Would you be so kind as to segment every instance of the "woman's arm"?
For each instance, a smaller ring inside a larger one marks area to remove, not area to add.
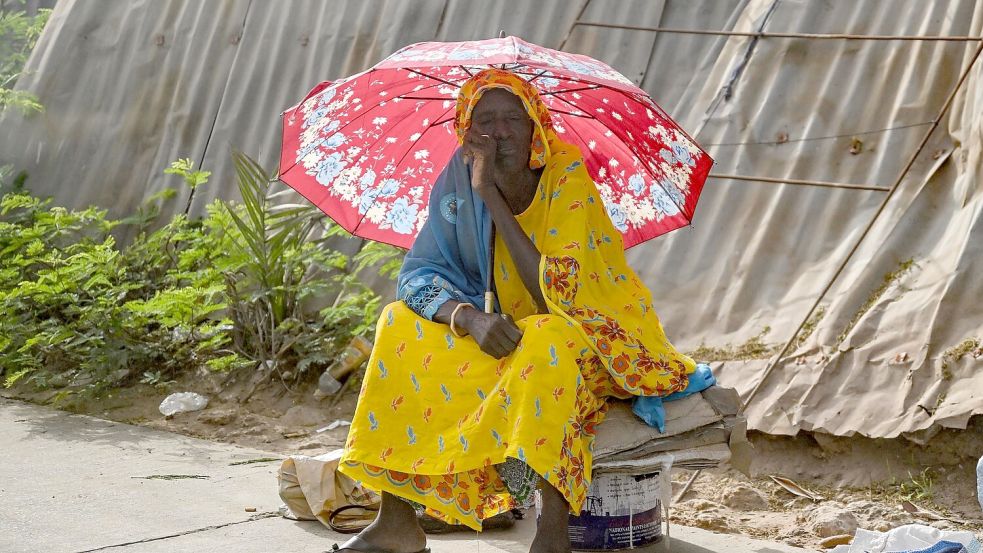
[[[495,160],[497,146],[495,140],[489,136],[468,132],[465,141],[465,151],[473,158],[472,173],[472,187],[485,203],[493,219],[497,233],[501,235],[509,253],[512,257],[523,283],[535,302],[540,313],[549,313],[540,286],[540,277],[539,270],[541,255],[539,251],[522,229],[495,180],[508,176],[496,175]],[[501,183],[505,186],[513,183]]]
[[[539,270],[541,255],[539,251],[522,229],[497,187],[482,194],[482,198],[491,213],[497,232],[502,238],[515,264],[516,268],[523,283],[535,302],[540,313],[548,313],[548,309],[540,287],[540,277]]]
[[[455,320],[455,327],[458,331],[463,330],[474,337],[482,351],[498,359],[506,356],[515,350],[523,334],[510,318],[496,313],[485,313],[476,308],[465,307],[458,310]],[[434,321],[449,325],[452,314],[460,303],[455,300],[448,300],[438,309],[433,318]]]

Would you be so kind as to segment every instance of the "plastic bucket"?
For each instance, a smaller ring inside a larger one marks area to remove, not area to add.
[[[595,474],[580,516],[571,515],[569,521],[569,538],[573,549],[583,551],[606,551],[633,548],[652,544],[662,540],[662,501],[665,482],[660,472],[641,475],[615,474]]]

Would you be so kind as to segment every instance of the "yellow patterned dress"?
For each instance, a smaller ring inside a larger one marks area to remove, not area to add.
[[[378,323],[374,350],[370,357],[340,470],[368,487],[417,502],[443,520],[480,529],[481,520],[513,507],[515,503],[494,466],[511,457],[524,462],[563,494],[573,512],[580,512],[590,482],[594,428],[604,417],[606,397],[626,398],[635,395],[665,395],[685,388],[696,363],[676,351],[667,340],[652,306],[651,294],[626,263],[620,233],[612,226],[576,147],[563,143],[550,131],[550,157],[531,205],[516,219],[541,253],[540,286],[551,313],[539,314],[500,238],[496,244],[495,284],[503,311],[510,314],[524,333],[518,349],[500,361],[483,353],[472,337],[456,338],[446,325],[424,319],[400,301],[386,306]]]

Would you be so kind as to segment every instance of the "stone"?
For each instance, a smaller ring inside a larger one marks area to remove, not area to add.
[[[325,421],[323,411],[308,406],[300,405],[295,405],[287,410],[280,418],[279,423],[287,427],[310,426],[315,426]]]
[[[760,511],[769,509],[769,502],[767,496],[762,492],[747,484],[736,484],[735,486],[724,491],[721,500],[723,504],[735,510],[748,511]]]
[[[710,531],[722,533],[733,533],[736,531],[731,528],[727,519],[719,513],[713,512],[697,513],[689,522],[694,526]]]
[[[832,504],[821,504],[812,509],[808,516],[810,529],[819,537],[824,538],[847,534],[854,535],[859,525],[858,521],[854,514],[840,505]]]
[[[828,549],[841,545],[848,545],[852,543],[854,536],[851,534],[842,534],[824,538],[820,543],[821,547]]]
[[[235,421],[238,415],[233,409],[215,409],[213,410],[207,410],[202,412],[197,416],[197,420],[204,423],[217,426],[224,426],[230,424]]]

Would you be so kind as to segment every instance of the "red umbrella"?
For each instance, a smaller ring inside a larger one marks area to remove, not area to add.
[[[318,84],[301,103],[283,113],[283,134],[279,178],[311,201],[351,233],[362,237],[408,248],[426,219],[430,187],[458,145],[453,127],[457,90],[471,75],[490,66],[511,70],[535,84],[552,114],[554,127],[560,138],[579,147],[614,225],[624,234],[625,248],[689,224],[713,160],[642,90],[612,68],[589,57],[544,48],[513,37],[454,43],[426,42],[407,46],[368,70],[345,79]]]

